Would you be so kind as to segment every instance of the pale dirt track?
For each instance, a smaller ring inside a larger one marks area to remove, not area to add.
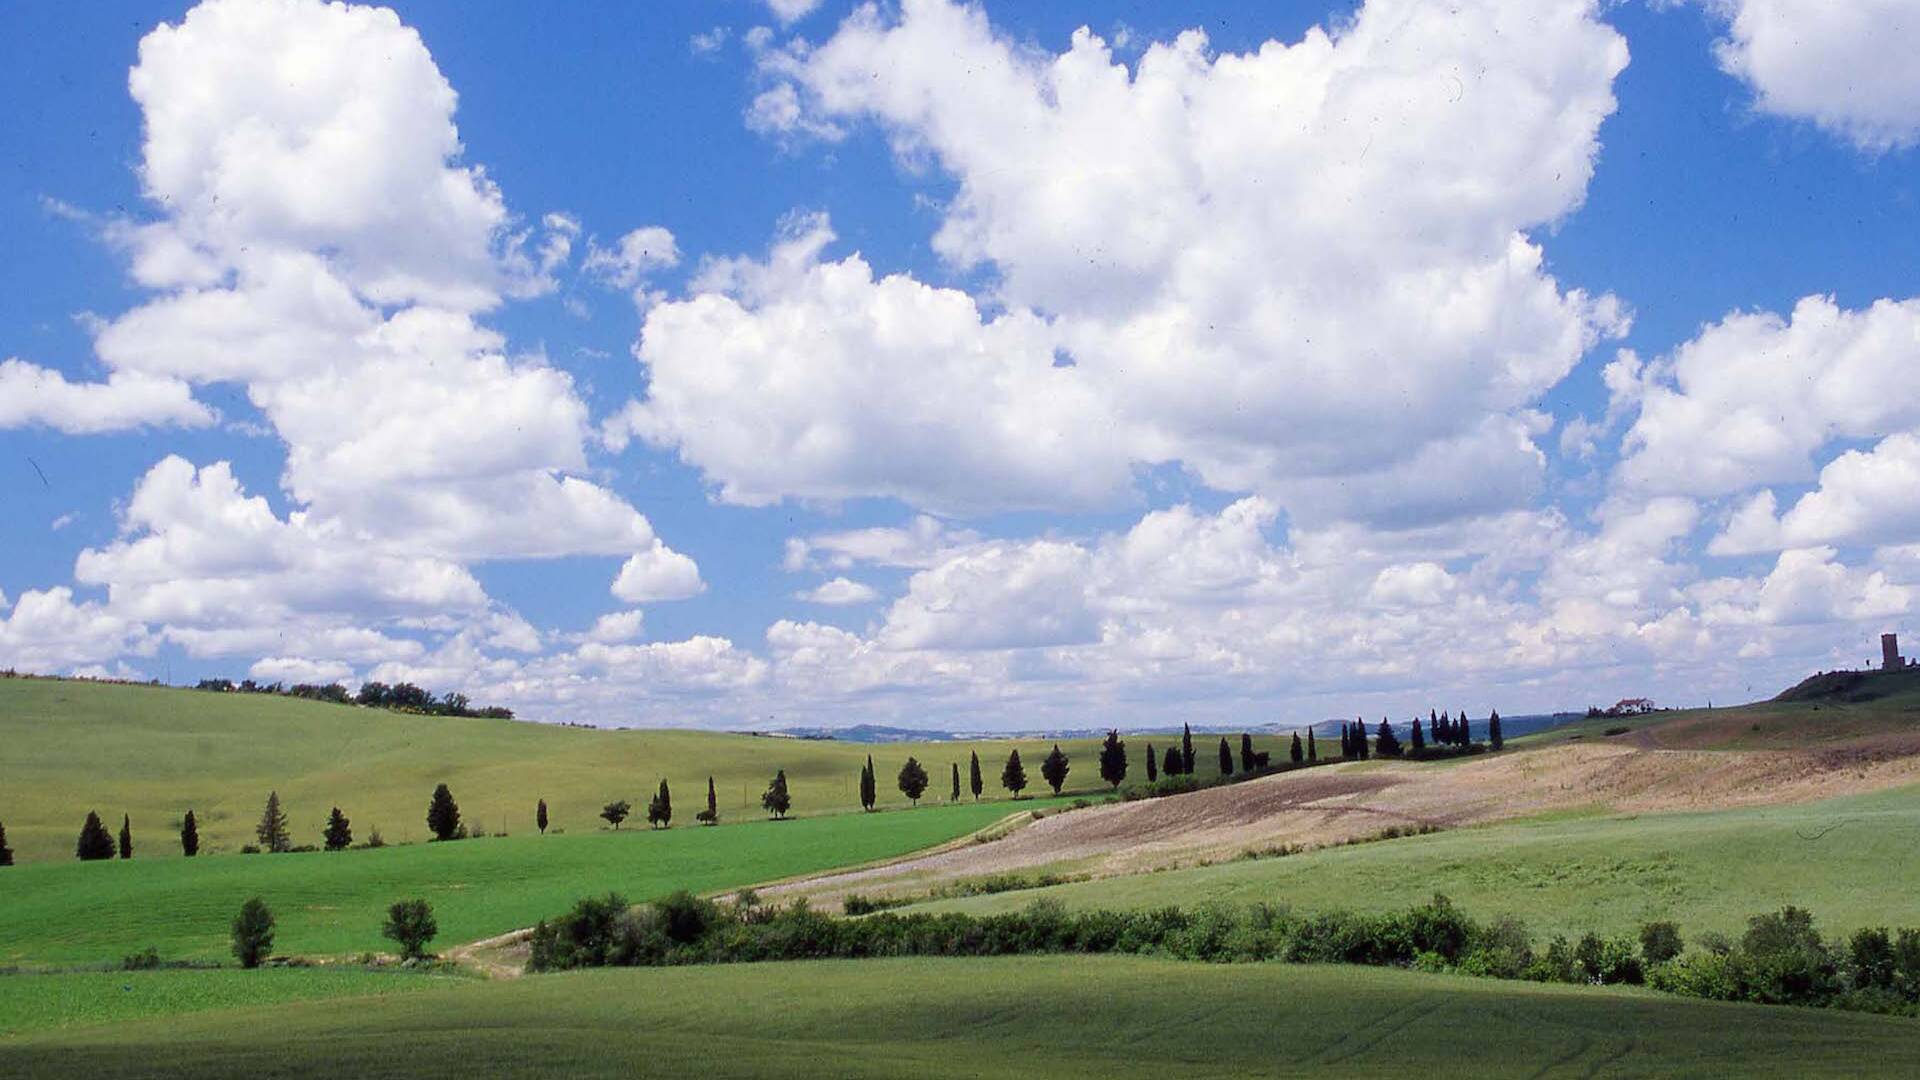
[[[1288,843],[1310,847],[1374,835],[1392,826],[1456,827],[1561,810],[1674,811],[1804,802],[1920,781],[1920,735],[1901,735],[1810,751],[1701,751],[1652,749],[1628,742],[1578,743],[1485,757],[1454,765],[1377,762],[1329,766],[1173,797],[1099,806],[1045,817],[991,843],[958,845],[872,867],[826,874],[761,889],[763,897],[804,896],[832,906],[847,893],[917,895],[938,882],[1047,867],[1100,876],[1144,872],[1236,856],[1247,849]]]

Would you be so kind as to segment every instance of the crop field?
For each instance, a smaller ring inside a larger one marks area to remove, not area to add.
[[[662,778],[669,779],[682,822],[704,804],[707,778],[712,775],[723,822],[762,817],[759,799],[776,769],[786,769],[796,817],[858,808],[857,776],[870,753],[876,762],[880,807],[908,806],[893,779],[908,754],[916,755],[930,773],[929,795],[943,803],[950,790],[950,767],[979,751],[987,799],[1004,798],[999,774],[1010,748],[1020,748],[1033,791],[1044,789],[1037,767],[1052,743],[1037,740],[866,745],[695,732],[589,730],[510,721],[429,717],[271,696],[48,680],[0,679],[0,745],[7,746],[6,775],[0,787],[0,821],[21,862],[71,861],[79,826],[90,808],[117,830],[123,815],[131,815],[137,860],[178,857],[178,821],[194,809],[206,851],[233,852],[250,841],[268,792],[277,790],[290,816],[295,844],[317,844],[329,809],[338,805],[351,820],[358,841],[377,827],[389,842],[426,839],[425,810],[435,783],[449,783],[467,821],[492,832],[532,833],[535,801],[547,799],[554,825],[572,834],[604,827],[596,815],[609,800],[628,799],[641,809]],[[1060,741],[1074,761],[1068,791],[1103,790],[1092,741]],[[1129,739],[1136,771],[1144,747]],[[1260,749],[1280,749],[1279,739],[1259,738]]]
[[[342,955],[389,948],[379,932],[387,906],[399,898],[424,897],[434,906],[442,948],[521,928],[565,910],[580,896],[617,891],[637,901],[682,888],[713,891],[910,852],[979,830],[1010,815],[1062,805],[1036,801],[924,806],[918,809],[651,831],[643,826],[612,832],[482,839],[354,851],[84,863],[73,861],[14,867],[0,875],[0,965],[110,961],[151,945],[166,959],[216,959],[228,955],[228,924],[247,897],[263,896],[278,918],[277,954]]]
[[[336,968],[268,968],[252,971],[209,969],[27,973],[0,976],[0,1056],[4,1056],[5,1038],[27,1033],[192,1013],[348,996],[360,999],[365,1008],[385,1008],[384,996],[473,983],[472,976],[344,967]]]
[[[1543,986],[1369,969],[1195,964],[1153,959],[1044,957],[976,960],[896,960],[603,971],[434,987],[424,992],[241,1008],[41,1032],[0,1040],[0,1077],[31,1077],[52,1070],[92,1077],[245,1077],[299,1073],[393,1077],[468,1076],[483,1063],[488,1075],[938,1077],[1311,1075],[1849,1077],[1914,1075],[1920,1068],[1914,1022],[1838,1012],[1727,1005],[1600,989]],[[219,976],[239,984],[263,973],[230,972]]]
[[[932,909],[1005,910],[1046,895],[1072,906],[1137,909],[1208,902],[1290,904],[1305,910],[1336,908],[1393,911],[1442,892],[1481,918],[1513,913],[1538,934],[1629,933],[1648,919],[1674,919],[1687,932],[1738,933],[1746,917],[1793,903],[1813,911],[1829,934],[1869,925],[1920,925],[1920,788],[1907,788],[1805,804],[1691,813],[1611,815],[1569,814],[1309,852],[941,902]]]

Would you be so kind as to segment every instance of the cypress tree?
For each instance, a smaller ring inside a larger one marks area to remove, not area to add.
[[[1054,794],[1058,796],[1070,769],[1069,760],[1056,743],[1049,754],[1044,759],[1040,770],[1044,780],[1052,787]]]
[[[1168,777],[1180,776],[1182,763],[1179,747],[1170,743],[1165,750],[1162,769],[1162,774]]]
[[[343,851],[351,845],[352,835],[349,821],[337,806],[332,809],[323,833],[323,846],[326,851]]]
[[[859,792],[861,804],[864,811],[872,811],[877,801],[875,770],[871,755],[869,755],[861,773]]]
[[[184,857],[193,857],[197,855],[200,846],[196,819],[193,811],[189,808],[181,824],[180,839]]]
[[[1364,761],[1372,757],[1370,744],[1365,725],[1363,720],[1357,719],[1355,723],[1355,745],[1358,757]]]
[[[112,860],[116,851],[114,841],[95,811],[89,811],[76,845],[76,857],[83,861]]]
[[[969,788],[974,799],[978,801],[983,791],[983,778],[978,754],[975,750],[970,756]]]
[[[276,791],[272,791],[256,829],[256,836],[262,849],[271,853],[285,852],[291,845],[287,816],[282,807]]]
[[[1301,738],[1297,732],[1292,737],[1290,752],[1290,758],[1293,763],[1298,764],[1304,760],[1305,753]]]
[[[3,824],[0,824],[0,867],[9,867],[14,865],[14,853],[7,843]]]
[[[1341,726],[1341,759],[1353,758],[1351,738],[1351,727],[1343,722]]]
[[[1497,710],[1492,710],[1488,722],[1488,736],[1490,745],[1493,750],[1498,751],[1503,748],[1503,741],[1500,720]]]
[[[1001,780],[1002,786],[1017,798],[1027,785],[1028,781],[1017,748],[1011,751],[1007,762],[1003,769]]]
[[[1241,771],[1250,773],[1255,770],[1255,756],[1252,739],[1249,733],[1242,732],[1240,746]]]
[[[773,814],[776,819],[783,819],[791,806],[791,802],[784,770],[780,769],[762,798],[763,808]]]
[[[544,835],[549,825],[549,819],[548,808],[544,798],[540,798],[537,803],[536,814],[536,825],[540,834]]]
[[[1192,741],[1192,736],[1190,724],[1183,724],[1182,753],[1182,775],[1193,775],[1196,763],[1196,759]]]
[[[124,860],[133,858],[133,847],[130,826],[130,816],[123,815],[123,824],[118,837],[118,853],[120,859]]]
[[[670,828],[672,814],[671,799],[667,781],[663,778],[657,791],[650,801],[647,813],[649,825],[654,828]]]
[[[710,775],[708,784],[706,808],[702,813],[696,814],[696,820],[706,825],[716,825],[718,820],[717,798],[713,776]]]
[[[1376,743],[1377,752],[1383,757],[1399,757],[1402,753],[1400,744],[1388,721],[1384,717],[1377,730]]]
[[[1472,744],[1472,734],[1469,722],[1463,713],[1454,724],[1458,746],[1467,747]]]
[[[1318,759],[1317,754],[1317,748],[1313,728],[1310,726],[1307,730],[1306,750],[1307,760],[1310,763],[1317,763]]]
[[[1153,746],[1148,742],[1145,751],[1145,759],[1147,780],[1150,785],[1157,782],[1159,770]]]
[[[1128,769],[1128,763],[1125,743],[1120,737],[1116,729],[1111,728],[1101,747],[1099,759],[1100,776],[1116,790],[1125,779]]]
[[[961,783],[958,763],[956,762],[951,765],[952,775],[952,785],[951,789],[950,802],[958,802],[961,796]]]
[[[1219,768],[1221,776],[1226,777],[1234,774],[1234,757],[1228,739],[1223,736],[1219,740],[1218,758]]]
[[[426,818],[426,822],[435,840],[444,841],[454,839],[460,831],[460,812],[447,784],[443,782],[437,785],[432,795]]]
[[[1411,735],[1411,748],[1416,752],[1423,751],[1426,744],[1420,720],[1416,717],[1412,724]]]
[[[903,794],[907,795],[912,803],[916,806],[919,798],[923,795],[930,781],[927,771],[911,754],[898,773],[897,785]]]

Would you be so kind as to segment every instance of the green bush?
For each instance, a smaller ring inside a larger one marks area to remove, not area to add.
[[[1668,962],[1679,956],[1683,950],[1684,944],[1679,929],[1673,922],[1657,921],[1642,924],[1639,934],[1642,959],[1648,967]]]
[[[437,924],[430,905],[425,899],[410,899],[397,902],[390,906],[388,919],[382,931],[383,935],[397,944],[404,960],[418,960],[427,957],[426,947],[437,934]]]
[[[261,897],[253,897],[246,902],[232,924],[232,952],[244,968],[255,968],[270,954],[274,938],[275,918]]]

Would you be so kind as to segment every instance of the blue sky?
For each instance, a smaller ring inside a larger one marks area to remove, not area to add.
[[[1901,56],[1920,34],[1914,3],[1879,0],[1810,29],[1780,0],[1651,5],[1477,0],[1445,13],[1412,4],[890,4],[698,2],[567,7],[417,3],[376,11],[273,2],[12,8],[0,39],[0,223],[0,461],[0,665],[135,677],[408,678],[549,718],[625,724],[894,723],[987,727],[1283,720],[1461,704],[1526,712],[1644,694],[1680,704],[1769,693],[1811,668],[1859,662],[1920,598],[1920,443],[1918,87]],[[380,327],[434,327],[425,344],[369,343]],[[338,308],[289,305],[338,288]]]

